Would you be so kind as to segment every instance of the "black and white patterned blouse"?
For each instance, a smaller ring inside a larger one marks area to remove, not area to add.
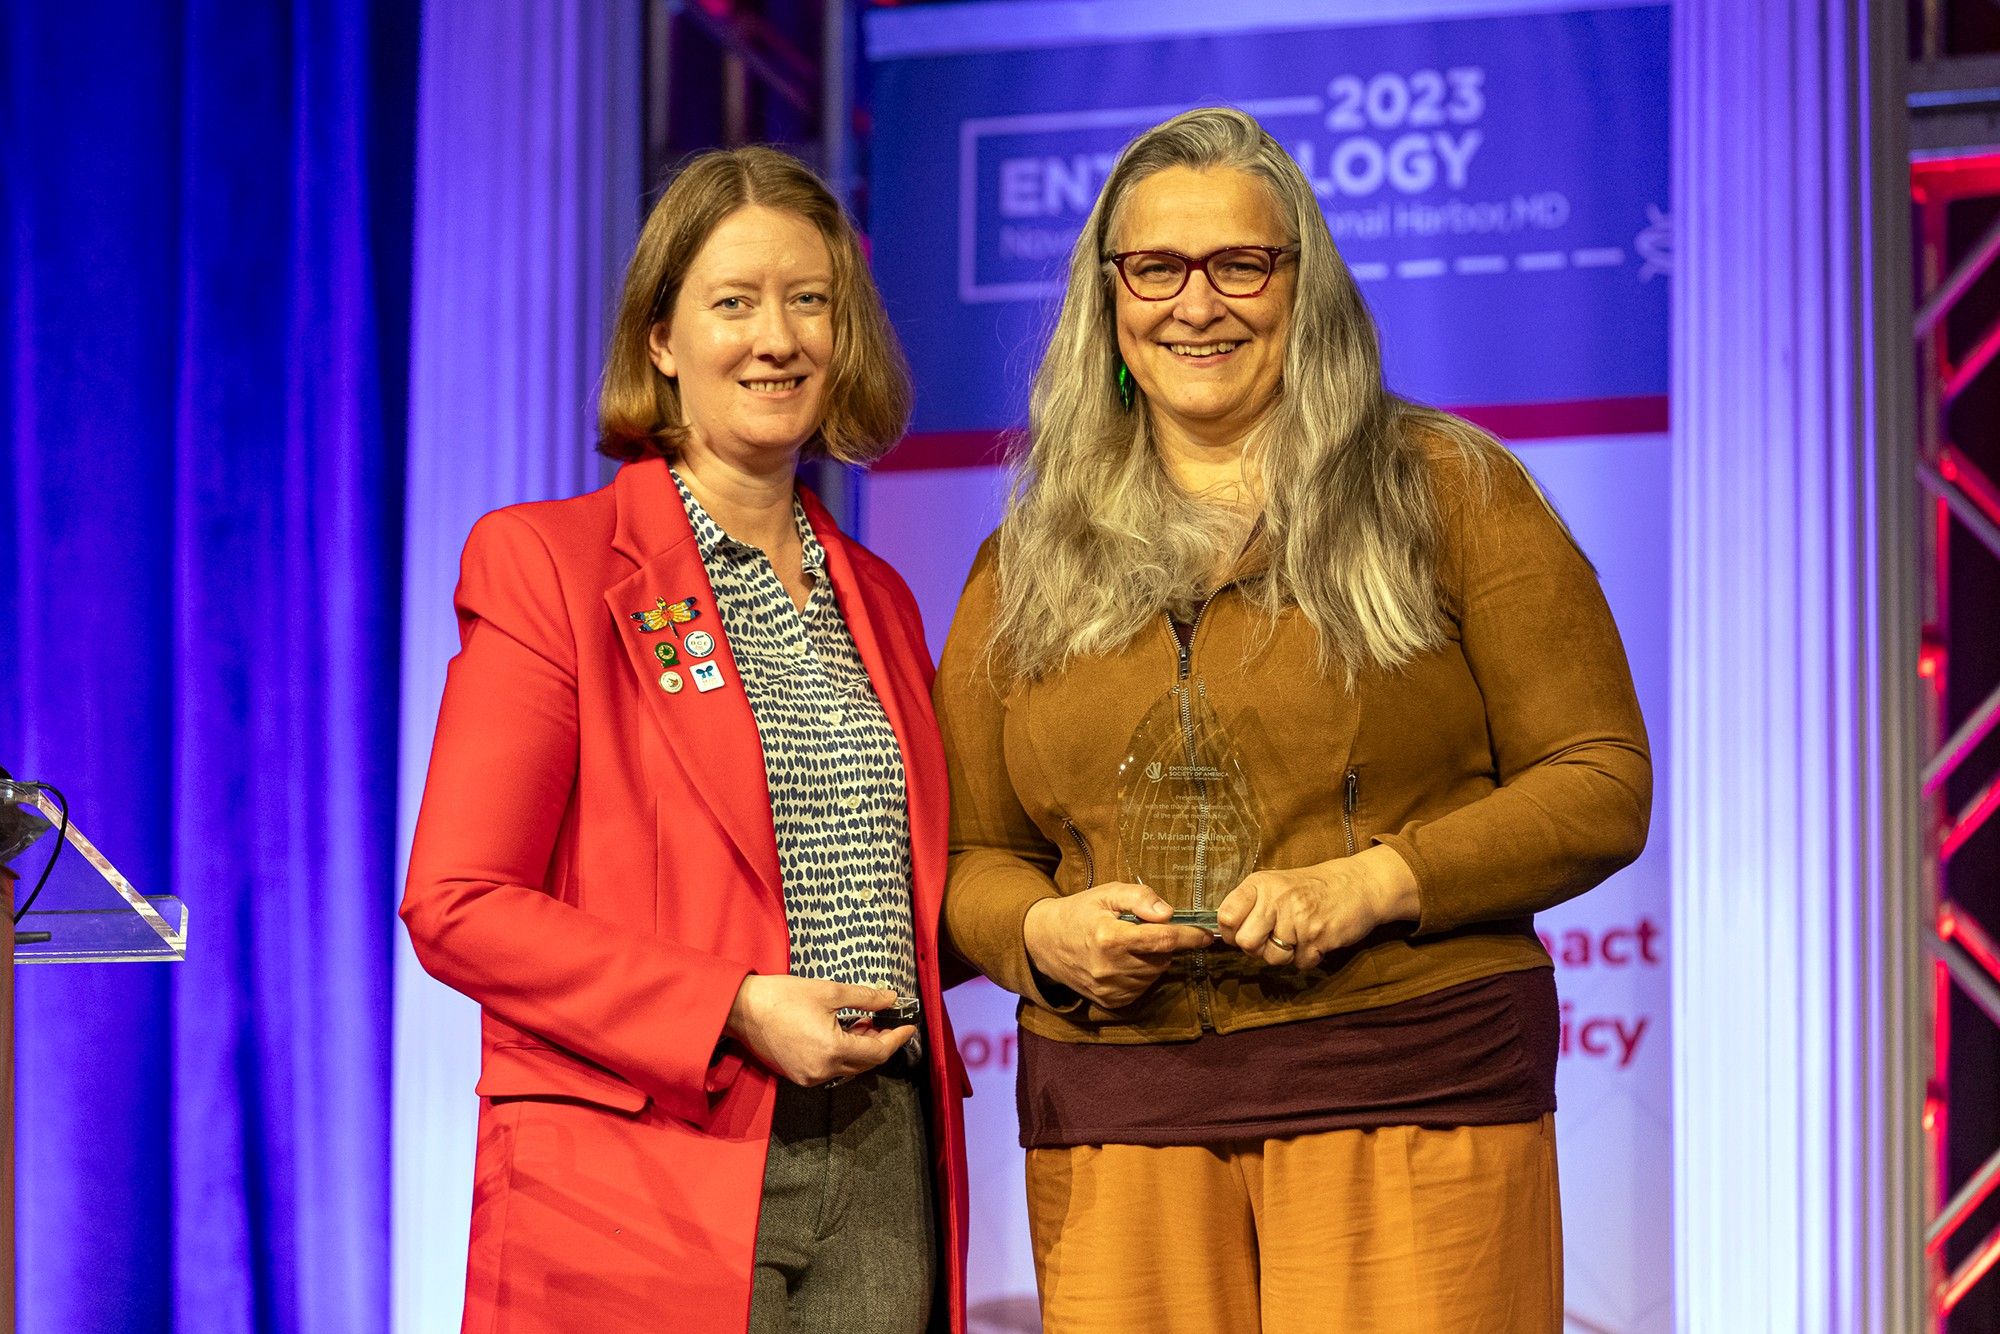
[[[803,612],[797,608],[763,552],[724,533],[674,471],[674,481],[686,509],[759,734],[772,805],[794,975],[891,988],[901,996],[917,996],[905,776],[898,743],[866,673],[825,571],[825,553],[797,499],[793,510],[812,591]]]

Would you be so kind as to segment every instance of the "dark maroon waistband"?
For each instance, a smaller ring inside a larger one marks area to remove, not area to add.
[[[1388,1006],[1179,1042],[1124,1046],[1062,1043],[1021,1031],[1017,1093],[1023,1147],[1038,1148],[1099,1144],[1187,1145],[1392,1125],[1436,1127],[1500,1124],[1533,1120],[1554,1110],[1559,1010],[1552,969],[1536,968],[1476,980]]]

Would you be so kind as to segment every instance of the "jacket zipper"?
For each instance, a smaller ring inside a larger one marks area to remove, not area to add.
[[[1354,828],[1354,816],[1357,804],[1358,786],[1358,773],[1352,766],[1345,771],[1342,822],[1347,854],[1350,858],[1356,854],[1356,846]]]
[[[1095,886],[1094,858],[1087,842],[1079,829],[1071,819],[1065,816],[1062,821],[1063,827],[1077,846],[1078,851],[1085,864],[1087,875],[1086,892]]]
[[[1169,629],[1175,636],[1178,649],[1178,689],[1185,761],[1191,770],[1196,764],[1191,711],[1192,688],[1190,682],[1192,648],[1202,619],[1215,594],[1211,591],[1197,606],[1184,641],[1170,621]],[[1208,810],[1205,789],[1202,796],[1195,852],[1195,881],[1192,908],[1205,908],[1207,863]],[[1200,1027],[1206,1031],[1214,1031],[1211,1000],[1212,988],[1208,965],[1208,951],[1195,952],[1193,966]]]

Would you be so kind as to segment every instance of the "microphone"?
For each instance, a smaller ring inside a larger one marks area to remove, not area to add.
[[[53,826],[35,810],[19,803],[26,802],[39,787],[35,784],[16,782],[4,767],[0,767],[0,866],[10,862],[40,839]]]

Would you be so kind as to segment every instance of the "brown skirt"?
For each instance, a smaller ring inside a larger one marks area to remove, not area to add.
[[[1170,1334],[1290,1334],[1298,1330],[1346,1334],[1558,1334],[1562,1327],[1562,1244],[1553,1116],[1533,1122],[1440,1130],[1400,1127],[1337,1131],[1203,1147],[1090,1146],[1031,1150],[1027,1157],[1028,1211],[1046,1334],[1109,1334],[1142,1329]]]

